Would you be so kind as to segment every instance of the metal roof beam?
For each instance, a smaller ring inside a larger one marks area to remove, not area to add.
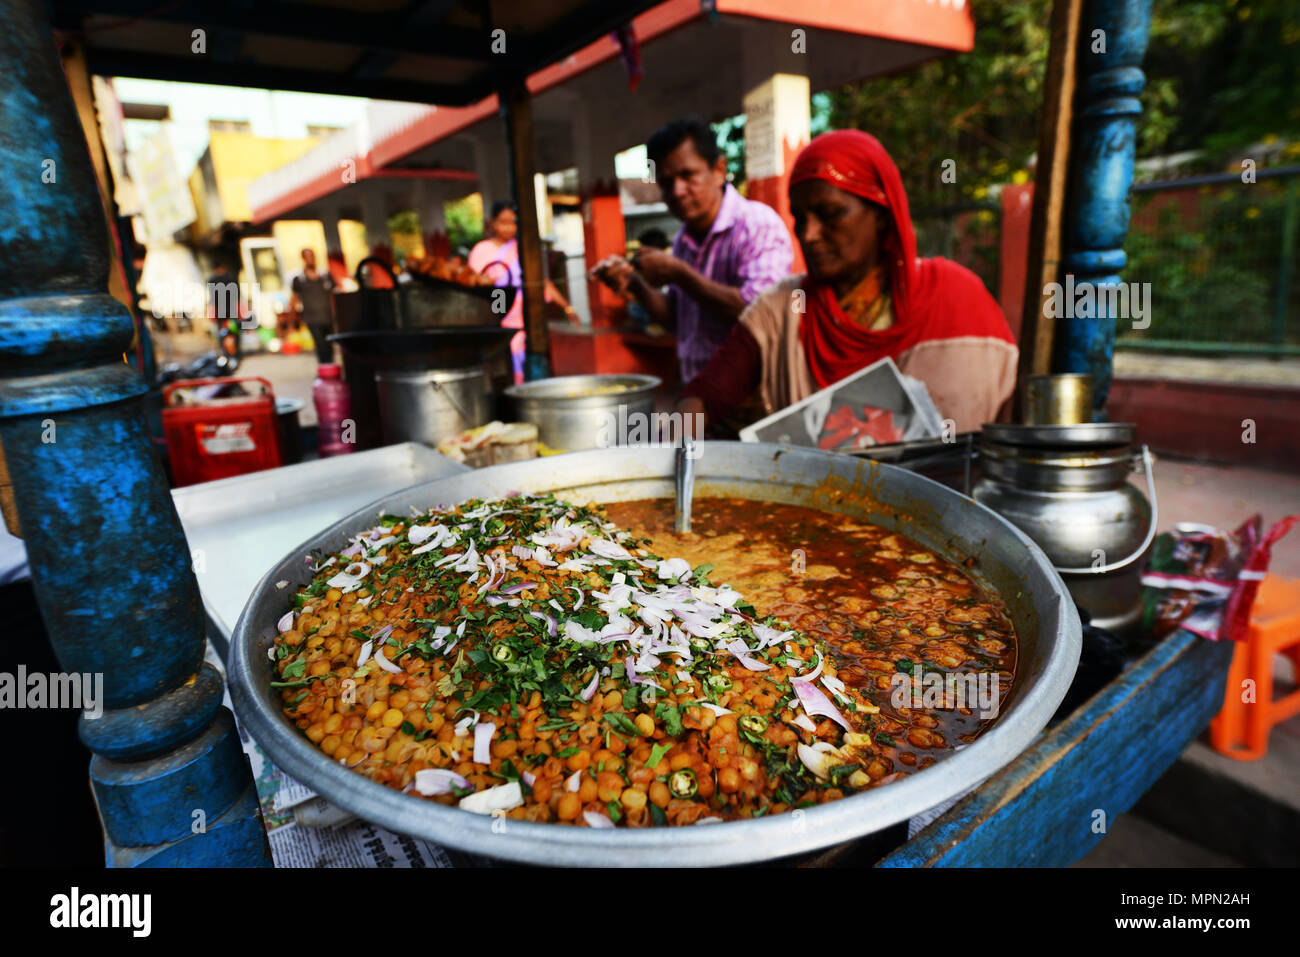
[[[449,4],[434,0],[413,11],[411,28],[396,27],[392,20],[340,11],[326,7],[295,3],[268,3],[255,8],[197,0],[161,5],[154,0],[53,0],[54,27],[61,29],[79,29],[84,19],[91,16],[111,16],[131,20],[163,22],[198,28],[231,30],[247,34],[361,46],[375,52],[446,57],[476,62],[499,60],[490,51],[490,37],[485,31],[439,26]]]
[[[205,58],[190,56],[178,57],[99,49],[86,51],[90,71],[100,75],[130,77],[268,89],[322,93],[453,106],[474,103],[493,91],[482,81],[467,85],[447,85],[379,78],[350,77],[341,72],[313,71],[243,62],[228,64]]]

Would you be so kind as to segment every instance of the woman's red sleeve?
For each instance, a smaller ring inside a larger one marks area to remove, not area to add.
[[[683,389],[682,398],[695,397],[702,401],[709,419],[716,422],[749,400],[759,385],[761,370],[761,350],[755,338],[742,323],[737,323],[702,371]]]

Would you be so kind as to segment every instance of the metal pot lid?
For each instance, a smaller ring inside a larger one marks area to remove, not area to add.
[[[981,436],[997,442],[1018,446],[1099,447],[1131,444],[1135,436],[1135,424],[1104,422],[1063,425],[1028,425],[987,423],[982,428]]]
[[[591,374],[554,377],[532,381],[508,387],[504,392],[511,398],[547,401],[633,396],[655,389],[663,383],[661,379],[652,375],[619,374]]]
[[[1126,468],[1132,468],[1134,454],[1129,446],[1090,448],[1060,449],[1016,446],[982,440],[980,448],[981,454],[988,459],[1032,467],[1060,470],[1090,470],[1108,468],[1122,464]]]

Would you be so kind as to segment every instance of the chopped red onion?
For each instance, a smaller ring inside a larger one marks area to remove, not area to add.
[[[590,702],[598,686],[600,677],[599,672],[595,672],[587,685],[580,694],[581,699],[585,702]]]
[[[817,728],[816,724],[807,714],[801,713],[794,718],[792,723],[799,727],[809,731],[815,733]]]
[[[507,595],[512,595],[524,590],[538,587],[538,582],[524,582],[508,586],[500,590],[500,594]]]
[[[694,703],[699,706],[707,708],[712,711],[717,715],[731,714],[735,712],[711,702],[698,701]]]
[[[853,731],[852,727],[827,696],[819,689],[805,680],[795,678],[790,681],[806,713],[810,715],[821,715],[830,718],[843,727],[847,731]]]
[[[549,637],[556,637],[558,632],[558,626],[555,618],[548,614],[529,610],[528,615],[544,620],[547,625],[547,629]]]
[[[471,715],[461,719],[457,722],[454,728],[454,734],[458,737],[465,735],[477,723],[479,715],[477,711],[473,711]]]
[[[483,764],[491,764],[490,744],[496,730],[495,722],[483,722],[476,725],[474,729],[474,751],[473,762]]]
[[[657,563],[657,576],[661,579],[669,579],[680,578],[691,575],[692,570],[690,564],[683,558],[672,558]]]
[[[794,676],[793,680],[801,681],[809,683],[814,682],[821,673],[824,666],[824,658],[820,652],[816,652],[818,656],[818,663],[816,667],[812,672],[802,675]]]
[[[565,586],[568,588],[576,592],[578,597],[573,608],[574,611],[578,610],[582,605],[584,601],[584,594],[582,590],[574,586]]]
[[[491,814],[496,811],[506,811],[521,806],[524,802],[521,786],[517,780],[463,797],[458,806],[462,809],[476,813]]]
[[[375,650],[373,657],[375,661],[383,670],[397,674],[402,673],[403,669],[399,666],[391,662],[384,656],[382,648]]]
[[[580,770],[575,772],[565,780],[565,790],[571,793],[576,793],[580,788],[582,771]]]
[[[618,560],[634,560],[632,555],[625,548],[605,539],[592,538],[589,543],[589,549],[595,554],[604,558]]]
[[[510,514],[518,514],[518,510],[514,509],[508,509],[490,514],[484,518],[480,524],[480,534],[487,534],[487,526],[488,522],[503,515]]]
[[[370,658],[374,644],[373,639],[365,642],[361,647],[359,651],[356,667],[358,670]]]
[[[448,769],[424,769],[416,772],[413,784],[415,789],[422,795],[429,796],[452,793],[453,786],[460,789],[473,787],[466,777]]]
[[[750,650],[743,641],[737,638],[728,644],[727,648],[741,663],[747,669],[751,671],[762,671],[769,670],[771,666],[749,655]]]
[[[597,829],[613,828],[615,825],[608,817],[597,812],[588,810],[583,812],[583,818],[589,827]]]
[[[534,786],[536,778],[532,772],[524,771],[520,776],[521,778],[530,788]]]
[[[294,614],[292,610],[285,613],[277,623],[277,630],[282,634],[292,629],[293,625],[293,618]]]

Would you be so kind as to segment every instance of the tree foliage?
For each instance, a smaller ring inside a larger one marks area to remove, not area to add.
[[[968,54],[942,57],[911,70],[835,90],[824,101],[814,101],[815,125],[864,129],[878,136],[898,162],[914,208],[931,208],[982,198],[992,185],[1030,179],[1030,162],[1035,152],[1049,39],[1050,0],[971,0],[977,31],[974,50]],[[1139,128],[1139,158],[1177,150],[1205,149],[1211,165],[1224,163],[1237,151],[1262,140],[1300,136],[1300,4],[1292,0],[1155,0],[1150,42],[1143,66],[1147,79]],[[955,182],[945,182],[942,175],[946,158],[955,161]]]

